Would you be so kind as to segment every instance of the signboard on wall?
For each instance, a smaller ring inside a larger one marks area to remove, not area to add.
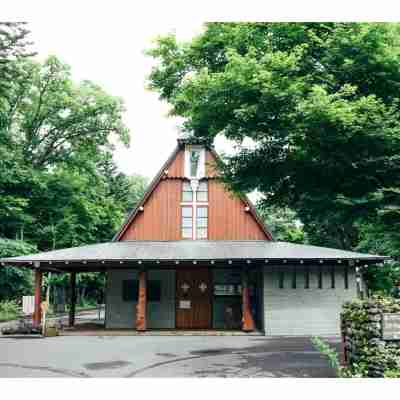
[[[34,296],[23,296],[22,301],[22,305],[23,313],[27,315],[29,315],[33,314],[34,310]]]
[[[183,300],[182,299],[179,303],[179,308],[182,309],[191,309],[191,301]]]
[[[400,313],[386,313],[382,314],[382,336],[383,340],[400,340]]]

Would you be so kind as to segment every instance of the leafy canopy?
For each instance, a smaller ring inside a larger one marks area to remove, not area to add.
[[[382,190],[399,187],[400,121],[399,117],[400,69],[399,25],[375,23],[207,23],[203,33],[188,43],[178,43],[173,35],[159,38],[149,54],[159,62],[149,76],[149,86],[160,93],[160,97],[172,105],[172,114],[182,116],[185,120],[183,128],[194,136],[212,141],[215,136],[223,135],[237,143],[237,154],[225,158],[222,168],[224,179],[236,190],[250,191],[256,189],[265,195],[265,206],[290,207],[297,213],[311,242],[349,249],[355,249],[360,241],[360,225],[375,222],[382,203],[378,195]],[[254,145],[244,146],[244,140]]]

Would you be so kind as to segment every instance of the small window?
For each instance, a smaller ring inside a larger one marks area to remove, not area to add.
[[[196,231],[196,238],[199,239],[207,239],[208,227],[208,208],[206,207],[198,207],[197,210]]]
[[[292,274],[292,289],[296,289],[297,285],[297,272],[296,267],[293,267]]]
[[[184,239],[192,239],[193,237],[193,208],[189,206],[185,206],[187,207],[182,207],[182,225],[181,223],[182,237]]]
[[[284,271],[279,271],[279,288],[282,289],[284,288]]]
[[[122,285],[122,300],[125,302],[137,302],[138,298],[139,285],[138,280],[123,280]]]
[[[122,298],[124,302],[137,302],[138,300],[139,284],[139,280],[124,280],[122,283]],[[157,281],[149,280],[147,283],[147,301],[157,302],[161,301],[161,281]]]
[[[149,280],[147,283],[147,301],[152,302],[160,302],[161,300],[161,281],[155,280]]]
[[[323,288],[323,282],[322,267],[319,267],[318,272],[318,288],[321,289]]]
[[[308,266],[305,269],[305,274],[304,287],[305,289],[309,289],[310,287],[310,270]]]
[[[182,201],[185,202],[192,202],[193,200],[193,193],[192,188],[189,182],[185,181],[184,181],[182,185]]]
[[[200,152],[197,150],[194,150],[190,151],[190,175],[193,177],[197,177],[198,173],[199,162],[200,158]]]
[[[199,184],[197,192],[196,197],[197,202],[207,202],[208,200],[208,185],[207,181],[200,181]]]

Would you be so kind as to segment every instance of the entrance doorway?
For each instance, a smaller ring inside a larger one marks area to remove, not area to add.
[[[210,329],[212,325],[212,290],[210,269],[206,268],[199,268],[195,269],[189,268],[183,268],[176,271],[176,328],[181,329]]]

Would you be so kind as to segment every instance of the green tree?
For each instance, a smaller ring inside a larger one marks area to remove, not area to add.
[[[296,217],[296,213],[292,210],[288,208],[283,208],[271,207],[263,208],[262,203],[257,206],[258,213],[263,220],[265,224],[272,234],[274,240],[281,241],[285,241],[295,243],[301,243],[305,244],[307,242],[307,238],[303,230],[303,226],[299,219]]]
[[[224,178],[234,190],[250,191],[256,189],[265,195],[264,206],[289,207],[296,212],[311,243],[329,245],[354,250],[361,240],[359,225],[374,219],[383,205],[377,195],[382,190],[399,187],[400,173],[400,112],[399,108],[400,62],[399,24],[372,23],[207,23],[204,32],[188,43],[178,43],[173,35],[161,37],[149,52],[158,62],[149,78],[150,87],[160,93],[160,97],[172,104],[171,114],[184,117],[183,129],[197,138],[212,141],[215,136],[222,135],[238,143],[238,153],[225,159],[225,164],[221,166]],[[243,145],[245,139],[252,142],[252,146]]]
[[[32,292],[32,274],[30,270],[24,268],[8,267],[4,267],[0,266],[0,302],[4,300],[17,299],[24,295],[30,295]],[[10,257],[33,253],[37,251],[36,247],[20,240],[12,240],[0,238],[0,258],[6,257]]]
[[[7,103],[9,99],[10,89],[14,80],[19,77],[20,73],[19,63],[17,61],[25,59],[35,54],[31,50],[31,43],[28,39],[29,32],[25,22],[0,22],[0,129],[2,129],[5,121],[4,109],[7,108]]]
[[[107,93],[99,86],[89,81],[77,83],[72,80],[70,68],[53,55],[42,63],[35,61],[30,57],[28,35],[26,24],[0,23],[0,99],[1,103],[0,152],[0,237],[7,238],[0,242],[0,257],[11,256],[111,240],[122,221],[127,210],[135,205],[143,193],[148,180],[138,175],[130,177],[119,171],[113,159],[114,142],[118,139],[127,146],[129,142],[128,131],[123,122],[124,107],[121,100]],[[0,296],[18,295],[23,292],[15,286],[19,278],[24,289],[32,281],[24,269],[8,267],[0,271],[0,283],[9,281]],[[95,297],[105,278],[100,274],[87,273],[80,276],[78,282],[79,297],[83,302],[87,296]],[[52,281],[55,286],[69,286],[67,275],[52,274],[50,281],[46,276],[45,283]]]
[[[77,154],[84,153],[93,158],[102,153],[105,148],[112,149],[110,138],[112,134],[126,144],[129,143],[128,131],[122,121],[122,116],[124,109],[121,100],[109,95],[99,86],[89,81],[84,81],[78,85],[72,81],[69,67],[53,56],[47,59],[43,64],[31,61],[20,62],[21,73],[10,90],[10,100],[8,110],[8,116],[4,134],[14,151],[19,151],[24,161],[37,169],[48,167],[60,162],[72,162]]]

